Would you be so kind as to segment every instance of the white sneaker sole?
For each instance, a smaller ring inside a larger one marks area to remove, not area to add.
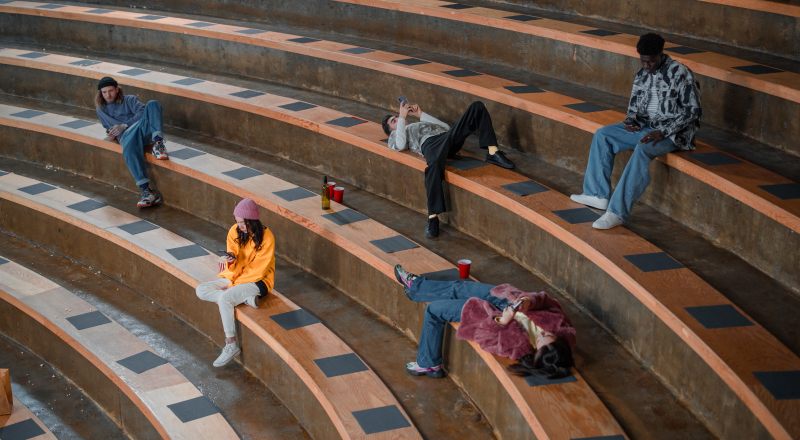
[[[606,210],[608,206],[609,202],[608,200],[601,199],[594,197],[590,199],[585,199],[578,195],[573,195],[569,198],[576,202],[595,209]]]
[[[226,365],[232,361],[234,357],[235,357],[240,354],[241,350],[242,349],[237,349],[237,351],[231,355],[231,356],[226,359],[221,360],[218,358],[213,364],[214,367],[221,367]]]

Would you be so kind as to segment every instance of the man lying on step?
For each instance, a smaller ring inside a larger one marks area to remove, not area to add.
[[[95,102],[97,114],[110,140],[117,140],[123,147],[122,154],[131,173],[136,181],[136,185],[142,189],[142,196],[137,205],[140,208],[149,207],[161,202],[161,198],[150,186],[145,164],[144,151],[145,145],[152,144],[152,152],[157,160],[168,160],[162,132],[162,107],[157,101],[149,101],[145,106],[135,95],[125,95],[114,79],[110,77],[104,77],[99,82]]]
[[[439,232],[439,223],[438,214],[446,211],[442,182],[444,178],[446,161],[453,158],[461,149],[468,136],[474,131],[478,130],[480,148],[488,150],[485,162],[509,169],[513,169],[514,165],[497,147],[497,142],[490,115],[482,102],[473,102],[452,128],[439,120],[421,111],[418,105],[410,105],[405,100],[401,105],[399,115],[386,115],[382,122],[384,132],[389,136],[388,147],[396,151],[408,150],[423,155],[426,161],[425,178],[429,219],[425,233],[426,237],[437,237]],[[419,117],[420,122],[407,125],[406,120],[408,115]]]

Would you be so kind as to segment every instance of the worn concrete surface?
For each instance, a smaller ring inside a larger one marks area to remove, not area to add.
[[[108,416],[105,412],[58,370],[17,342],[0,333],[0,368],[9,368],[13,395],[38,417],[59,440],[101,439],[120,440],[130,438]],[[0,233],[0,246],[6,255],[12,251],[6,240],[8,235]]]

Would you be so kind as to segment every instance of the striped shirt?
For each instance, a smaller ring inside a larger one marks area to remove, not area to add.
[[[657,80],[654,75],[651,82],[650,90],[649,88],[650,97],[647,108],[647,112],[648,116],[651,120],[657,115],[659,102],[658,101],[658,90],[656,86]]]

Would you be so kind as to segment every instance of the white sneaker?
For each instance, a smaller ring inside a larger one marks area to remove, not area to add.
[[[259,307],[259,295],[256,295],[255,297],[249,298],[245,301],[246,304],[254,308],[258,309]]]
[[[213,366],[216,367],[221,367],[228,364],[233,358],[241,352],[241,351],[236,342],[226,344],[220,356],[214,361]]]
[[[594,208],[602,210],[606,210],[609,204],[609,200],[593,196],[581,195],[571,195],[570,198],[574,201],[581,204]]]
[[[592,224],[593,228],[598,229],[605,230],[610,229],[623,224],[623,220],[618,216],[608,211]]]

